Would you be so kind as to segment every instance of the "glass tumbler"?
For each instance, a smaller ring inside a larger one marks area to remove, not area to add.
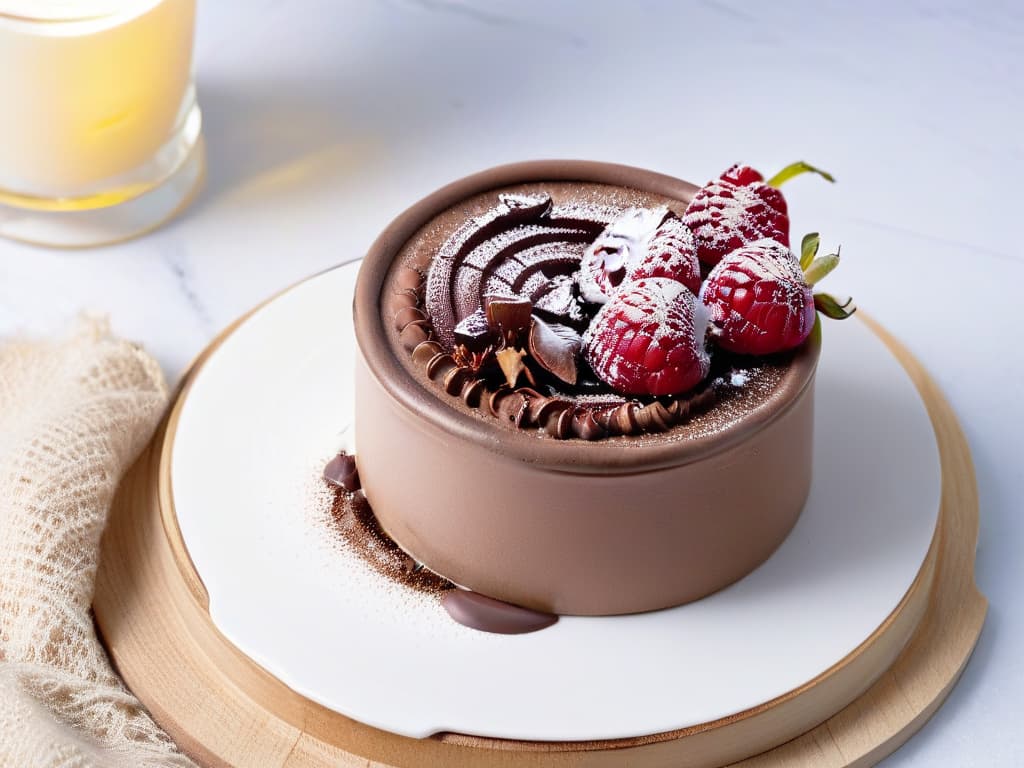
[[[192,58],[196,0],[0,0],[0,236],[46,245],[74,247],[114,242],[138,235],[163,223],[187,204],[202,181],[204,164],[200,114],[192,80]]]

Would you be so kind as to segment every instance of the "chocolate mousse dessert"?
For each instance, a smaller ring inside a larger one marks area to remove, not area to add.
[[[750,167],[734,166],[703,188],[650,171],[602,163],[551,161],[504,166],[463,179],[427,197],[396,219],[371,248],[361,268],[353,311],[359,352],[356,374],[356,468],[349,456],[333,463],[335,482],[365,496],[381,529],[414,561],[458,586],[445,599],[454,618],[473,625],[473,615],[513,627],[546,627],[542,614],[608,615],[660,609],[698,599],[744,576],[770,555],[795,524],[810,485],[814,374],[821,342],[817,314],[847,318],[854,307],[811,289],[838,262],[838,255],[817,256],[818,235],[805,236],[798,256],[789,250],[789,222],[778,184],[801,171],[819,171],[801,162],[767,181]]]

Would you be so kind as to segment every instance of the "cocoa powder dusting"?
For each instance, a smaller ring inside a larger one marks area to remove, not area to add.
[[[368,502],[362,492],[349,492],[336,486],[325,483],[332,494],[329,519],[330,528],[349,550],[376,572],[392,581],[422,593],[439,596],[455,587],[452,583],[418,563],[401,549],[381,528]]]

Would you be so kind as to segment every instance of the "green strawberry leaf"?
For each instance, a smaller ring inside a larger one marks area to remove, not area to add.
[[[803,161],[798,161],[787,166],[772,177],[766,182],[768,186],[777,188],[790,179],[804,173],[811,172],[819,175],[830,182],[835,182],[834,176]]]
[[[836,268],[840,261],[840,256],[838,252],[815,258],[807,268],[803,271],[805,282],[810,286],[816,285]]]
[[[831,319],[845,319],[853,315],[856,311],[856,306],[851,297],[842,302],[831,295],[826,293],[816,293],[814,296],[814,303],[817,310]]]
[[[805,235],[802,240],[801,247],[801,255],[800,262],[801,270],[806,270],[810,265],[817,253],[820,245],[820,236],[816,231]]]

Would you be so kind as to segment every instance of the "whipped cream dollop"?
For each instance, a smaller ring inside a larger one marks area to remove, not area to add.
[[[630,208],[614,220],[584,253],[579,274],[579,287],[581,295],[587,302],[603,305],[610,298],[605,288],[600,285],[599,280],[615,282],[616,275],[621,280],[631,265],[643,258],[647,251],[647,244],[668,215],[668,208],[662,206],[654,208]]]

